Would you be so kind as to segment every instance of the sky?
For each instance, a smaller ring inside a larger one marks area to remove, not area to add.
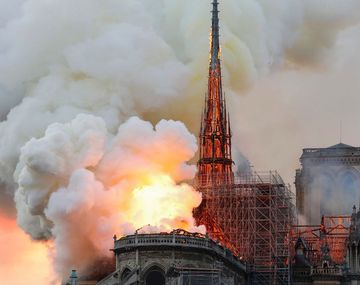
[[[285,181],[292,184],[295,176],[295,169],[300,167],[299,159],[303,148],[329,147],[340,142],[354,146],[360,146],[359,128],[360,124],[360,118],[358,108],[360,101],[360,84],[357,79],[360,69],[360,55],[356,52],[360,46],[360,26],[358,25],[342,32],[338,37],[336,44],[329,52],[326,65],[320,65],[305,70],[292,67],[287,70],[277,70],[270,75],[262,79],[249,91],[247,95],[236,100],[235,120],[241,123],[236,131],[236,136],[234,140],[248,157],[256,169],[265,170],[270,169],[279,170]],[[255,108],[246,108],[250,105]]]
[[[47,284],[53,274],[51,259],[49,256],[48,246],[44,244],[31,241],[30,237],[25,234],[16,224],[15,220],[4,217],[0,217],[0,246],[1,260],[0,273],[1,279],[0,284],[22,284],[25,282],[28,284]]]
[[[178,207],[169,221],[159,214],[157,229],[180,223],[193,229],[191,210],[199,201],[199,197],[189,185],[180,183],[195,176],[196,142],[206,86],[209,41],[210,1],[158,0],[62,0],[0,0],[0,258],[8,257],[0,262],[0,282],[13,285],[22,284],[25,276],[28,284],[56,284],[55,275],[64,276],[84,259],[81,252],[95,252],[85,258],[91,262],[110,247],[114,231],[124,234],[129,233],[142,223],[147,224],[146,216],[153,216],[136,207],[140,200],[138,193],[147,193],[148,189],[170,188],[173,192],[148,197],[167,203],[170,196],[175,198],[174,204],[182,202],[183,192],[188,198],[183,207]],[[292,184],[303,147],[329,147],[340,142],[360,147],[359,126],[360,84],[358,77],[360,70],[360,2],[356,0],[273,0],[222,0],[220,6],[222,59],[224,84],[233,130],[234,159],[238,164],[248,160],[254,170],[278,170],[287,183]],[[76,226],[84,215],[83,227]]]

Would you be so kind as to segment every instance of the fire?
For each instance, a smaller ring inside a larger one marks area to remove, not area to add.
[[[148,224],[154,227],[158,230],[165,231],[170,231],[176,228],[182,228],[189,231],[194,230],[194,221],[191,214],[193,208],[197,207],[201,202],[201,195],[194,190],[190,185],[184,183],[180,184],[176,184],[170,176],[162,174],[164,175],[154,175],[147,178],[147,183],[135,189],[132,194],[131,205],[127,214],[127,220],[134,221],[134,225],[138,228]],[[201,231],[201,229],[195,229]]]

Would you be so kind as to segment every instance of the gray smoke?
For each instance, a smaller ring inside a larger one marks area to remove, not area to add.
[[[330,164],[320,167],[314,164],[308,174],[313,178],[308,186],[309,191],[310,191],[305,202],[306,206],[306,209],[311,209],[311,214],[310,218],[313,224],[319,223],[321,215],[333,216],[340,215],[350,215],[352,212],[352,208],[355,204],[357,208],[360,201],[360,186],[359,171],[358,167],[352,167],[348,165],[339,163],[335,166]]]

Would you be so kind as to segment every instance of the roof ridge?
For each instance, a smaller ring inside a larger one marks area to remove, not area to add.
[[[335,145],[328,147],[328,149],[343,148],[356,148],[356,147],[346,144],[345,144],[341,142],[342,143],[339,143]]]

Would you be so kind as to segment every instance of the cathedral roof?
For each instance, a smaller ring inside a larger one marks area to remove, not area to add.
[[[328,158],[338,158],[342,159],[347,158],[360,158],[360,147],[356,147],[342,143],[341,143],[325,148],[307,148],[303,150],[303,153],[301,157],[301,160],[309,158],[321,158],[319,159]]]
[[[329,149],[355,149],[355,147],[342,143],[340,143],[335,145],[334,145],[328,148]]]

